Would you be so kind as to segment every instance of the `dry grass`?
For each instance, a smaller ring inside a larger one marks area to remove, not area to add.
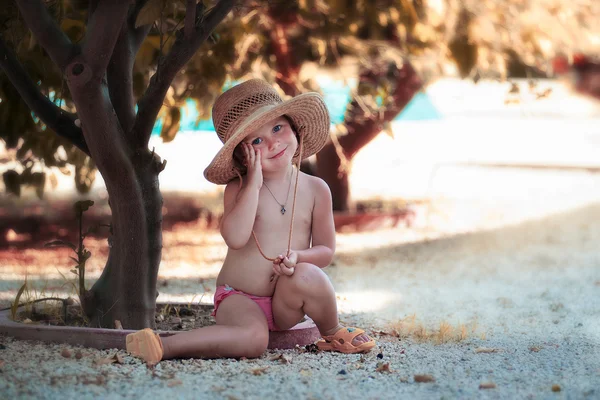
[[[424,323],[417,318],[416,313],[404,318],[397,322],[391,323],[386,327],[385,333],[402,339],[411,338],[419,342],[432,342],[436,344],[441,344],[451,342],[458,342],[463,341],[478,334],[478,324],[475,319],[470,325],[463,324],[453,325],[445,321],[440,322],[438,326],[434,328],[427,328]],[[485,340],[485,331],[479,334],[480,339]]]

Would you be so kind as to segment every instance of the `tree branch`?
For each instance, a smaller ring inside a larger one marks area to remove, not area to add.
[[[195,29],[196,13],[196,0],[187,0],[185,20],[184,30],[186,40],[187,39],[191,38],[194,33]]]
[[[59,67],[61,71],[64,71],[77,50],[65,33],[60,28],[56,21],[52,18],[42,0],[18,0],[17,5],[28,27],[33,33],[40,44],[48,53],[52,59]]]
[[[149,25],[145,25],[136,29],[135,22],[139,11],[137,8],[139,4],[130,11],[128,19],[123,25],[116,43],[109,63],[107,69],[107,75],[109,94],[112,103],[126,138],[133,127],[135,120],[135,100],[133,90],[133,66],[135,61],[135,57],[144,39],[152,27]]]
[[[220,22],[224,19],[238,0],[220,0],[205,17],[202,24],[196,27],[192,37],[184,40],[184,33],[180,30],[176,35],[177,39],[168,55],[159,64],[160,74],[155,73],[152,77],[148,88],[138,104],[138,113],[134,127],[135,141],[137,146],[142,147],[147,146],[155,120],[159,112],[168,89],[175,76],[190,59],[201,45],[208,37]]]
[[[92,74],[97,78],[102,78],[105,73],[113,52],[119,34],[127,17],[127,12],[131,2],[119,0],[104,0],[99,2],[88,24],[86,36],[82,51],[84,59],[89,65],[92,70]]]
[[[67,139],[86,154],[91,155],[83,136],[82,130],[76,126],[74,122],[76,117],[57,106],[41,93],[39,89],[33,82],[25,70],[0,36],[0,66],[4,71],[25,102],[31,109],[45,124],[59,135]]]

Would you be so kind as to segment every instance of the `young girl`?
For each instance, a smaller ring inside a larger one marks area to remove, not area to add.
[[[375,346],[375,341],[358,328],[344,327],[339,323],[334,289],[322,269],[332,261],[335,248],[335,234],[330,190],[323,180],[301,173],[294,163],[319,151],[329,137],[330,119],[322,98],[317,93],[306,93],[284,102],[269,84],[261,80],[250,80],[228,90],[217,99],[213,108],[213,120],[216,131],[224,145],[204,172],[206,179],[217,184],[226,184],[224,195],[224,212],[220,230],[229,250],[217,279],[217,289],[214,297],[216,325],[161,338],[148,328],[127,336],[127,351],[151,363],[170,358],[259,357],[267,348],[270,330],[286,330],[299,323],[306,314],[314,321],[323,338],[316,345],[323,350],[333,350],[349,353],[366,352]]]

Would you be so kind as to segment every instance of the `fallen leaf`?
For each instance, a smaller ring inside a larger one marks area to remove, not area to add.
[[[180,380],[178,379],[174,379],[169,381],[168,380],[167,385],[168,387],[172,387],[181,385],[184,383]]]
[[[24,324],[31,324],[33,321],[31,319],[27,318],[22,321]]]
[[[381,363],[381,362],[377,364],[376,372],[380,372],[378,373],[385,372],[392,372],[390,369],[389,363]]]
[[[418,374],[414,375],[414,380],[415,382],[424,383],[435,382],[435,378],[433,376],[429,375],[423,375]]]
[[[475,353],[495,353],[499,351],[499,349],[493,348],[488,348],[483,347],[475,349]]]
[[[118,353],[115,353],[114,357],[113,355],[114,362],[118,363],[119,364],[124,364],[124,361],[123,356]]]
[[[81,383],[83,383],[85,385],[95,384],[96,385],[101,385],[105,383],[106,381],[105,377],[101,375],[99,375],[94,378],[92,377],[86,377],[82,379]]]
[[[300,372],[300,376],[301,375],[305,377],[311,376],[312,374],[313,373],[309,370],[302,369]]]
[[[97,366],[105,365],[107,364],[111,364],[115,362],[115,359],[113,358],[102,358],[94,360],[93,364]]]
[[[538,352],[540,351],[540,347],[532,346],[534,347],[530,347],[529,350],[532,352]]]
[[[479,385],[479,389],[492,389],[496,388],[496,384],[492,382],[485,382],[487,383],[482,383]]]
[[[278,354],[269,358],[269,361],[280,361],[280,363],[285,364],[287,364],[291,362],[290,359],[283,354]]]
[[[268,367],[259,367],[257,368],[251,369],[250,371],[252,374],[257,376],[266,373]]]
[[[70,358],[71,356],[71,351],[69,349],[65,348],[63,348],[61,352],[61,356],[65,358]]]
[[[553,385],[552,386],[552,391],[555,392],[560,392],[561,390],[561,389],[560,385],[556,384],[555,384]]]

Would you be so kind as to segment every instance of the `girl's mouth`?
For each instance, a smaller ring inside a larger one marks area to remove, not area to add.
[[[287,149],[287,147],[279,153],[272,157],[270,158],[272,159],[276,159],[280,157],[284,154]]]

